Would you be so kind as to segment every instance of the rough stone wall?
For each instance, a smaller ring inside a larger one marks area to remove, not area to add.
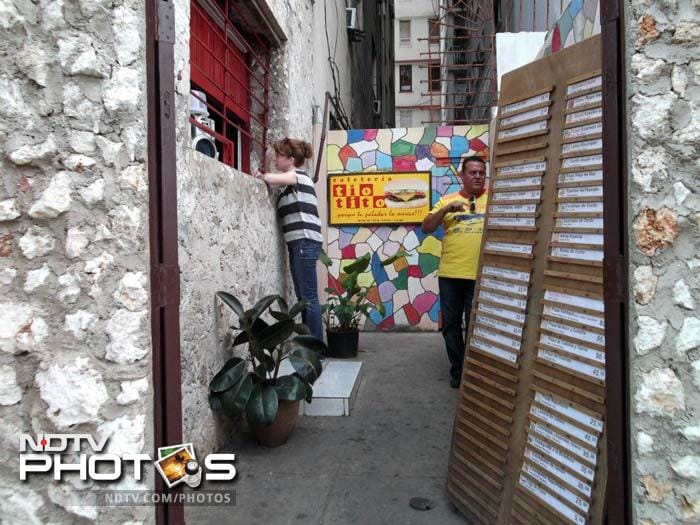
[[[700,2],[696,0],[627,0],[626,5],[626,43],[627,47],[629,183],[630,261],[630,363],[634,500],[637,522],[646,525],[666,523],[700,523],[700,311],[700,286],[698,248],[700,213],[698,148],[700,107],[700,63],[698,50],[700,39]]]
[[[232,320],[228,310],[218,307],[214,295],[217,290],[227,290],[240,298],[244,305],[251,305],[264,295],[276,293],[292,297],[286,250],[275,214],[276,194],[268,190],[264,183],[190,149],[188,114],[189,80],[189,0],[176,0],[176,99],[178,115],[178,208],[181,279],[181,336],[183,408],[183,433],[186,440],[194,442],[200,455],[209,453],[222,445],[228,432],[236,431],[231,422],[212,413],[207,402],[208,382],[231,354],[224,348],[224,335]],[[290,2],[272,1],[267,3],[289,40],[273,52],[270,101],[270,141],[289,135],[311,141],[312,109],[312,3],[308,0],[298,0]]]
[[[0,145],[0,401],[0,514],[11,523],[73,523],[84,520],[153,521],[152,508],[103,508],[76,506],[79,501],[91,501],[78,493],[75,474],[62,484],[52,482],[50,475],[19,482],[17,461],[19,433],[80,432],[111,436],[109,448],[114,453],[153,453],[148,262],[148,217],[145,160],[145,7],[141,0],[9,0],[0,7]]]

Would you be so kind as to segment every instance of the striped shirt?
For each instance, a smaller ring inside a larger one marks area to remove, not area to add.
[[[294,240],[305,239],[322,242],[323,238],[321,234],[321,223],[318,212],[317,198],[312,180],[303,170],[295,170],[297,178],[296,186],[288,185],[283,191],[277,203],[277,212],[282,226],[285,242],[289,243]]]

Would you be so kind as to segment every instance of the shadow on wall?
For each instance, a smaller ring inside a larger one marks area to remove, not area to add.
[[[375,282],[368,297],[374,304],[383,303],[386,310],[384,317],[374,309],[362,328],[366,331],[385,330],[419,330],[432,331],[438,329],[439,311],[437,272],[441,248],[442,228],[430,236],[423,233],[419,225],[366,227],[362,226],[329,227],[327,253],[334,263],[329,272],[329,280],[338,279],[340,268],[355,258],[368,253],[373,254],[370,269],[358,282],[368,284]],[[446,126],[371,130],[329,131],[327,154],[328,173],[399,172],[430,171],[432,175],[432,206],[445,194],[459,191],[460,187],[456,174],[463,158],[474,155],[489,157],[488,125]],[[407,256],[386,267],[382,267],[379,261],[396,253],[405,249]]]

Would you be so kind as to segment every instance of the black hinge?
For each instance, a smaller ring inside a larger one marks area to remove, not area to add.
[[[157,24],[156,39],[160,42],[174,44],[175,42],[175,29],[174,4],[171,2],[163,0],[156,0],[157,12]]]

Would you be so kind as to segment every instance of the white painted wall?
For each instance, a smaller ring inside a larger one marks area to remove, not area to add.
[[[429,111],[419,109],[414,106],[427,106],[431,104],[431,98],[428,94],[428,82],[429,74],[426,66],[429,58],[439,62],[439,55],[429,56],[425,54],[429,52],[429,41],[420,39],[427,39],[429,35],[428,19],[438,17],[438,8],[439,0],[397,0],[395,4],[395,28],[394,32],[395,46],[395,78],[396,100],[396,126],[406,127],[407,123],[399,121],[403,112],[410,110],[412,114],[412,126],[423,126],[422,122],[430,121]],[[400,86],[399,65],[412,65],[412,92],[400,92]],[[410,42],[401,43],[400,34],[401,21],[409,21],[411,29],[411,37]],[[439,52],[439,44],[432,43],[430,50],[434,52]],[[433,97],[433,102],[439,105],[439,95]]]

